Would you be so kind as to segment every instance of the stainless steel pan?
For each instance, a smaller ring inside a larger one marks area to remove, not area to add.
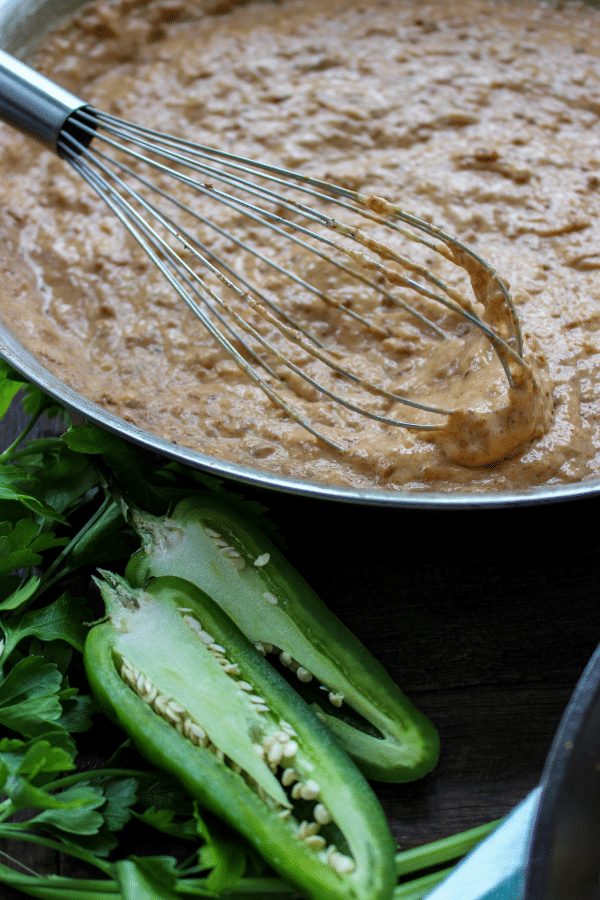
[[[556,733],[542,776],[542,792],[530,848],[530,855],[524,900],[600,900],[600,646],[588,664],[573,694]]]
[[[112,431],[153,451],[205,470],[217,476],[229,478],[258,487],[338,501],[381,506],[448,509],[528,505],[550,503],[600,494],[600,479],[589,480],[584,483],[538,487],[523,491],[501,492],[456,492],[451,494],[431,492],[418,493],[398,490],[356,489],[285,477],[222,461],[171,443],[138,428],[107,412],[72,390],[46,369],[26,350],[0,319],[0,354],[29,379],[35,382],[69,408]],[[85,5],[86,0],[0,0],[0,47],[19,56],[35,46],[45,32],[64,17]]]

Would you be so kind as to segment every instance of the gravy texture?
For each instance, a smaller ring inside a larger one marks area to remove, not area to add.
[[[326,262],[275,234],[268,239],[210,197],[201,198],[202,214],[250,240],[315,287],[372,321],[373,330],[353,328],[340,308],[281,279],[216,231],[207,240],[234,270],[272,296],[297,321],[307,325],[347,368],[393,392],[453,411],[438,431],[407,430],[366,418],[330,400],[293,373],[285,373],[284,394],[319,431],[344,447],[343,453],[322,442],[270,401],[215,342],[125,232],[117,219],[62,160],[6,127],[0,130],[0,312],[5,322],[44,365],[81,393],[122,418],[178,444],[246,466],[315,481],[369,488],[418,491],[502,491],[579,481],[600,475],[600,14],[587,4],[500,0],[285,0],[232,6],[197,0],[110,0],[92,3],[45,39],[33,62],[39,69],[101,110],[196,142],[285,167],[359,191],[377,208],[379,196],[442,228],[470,246],[509,283],[523,332],[526,367],[505,359],[513,384],[485,336],[442,307],[426,313],[449,334],[447,340],[344,275],[333,276]],[[405,249],[471,301],[503,335],[506,322],[486,279],[447,263],[426,248]],[[439,416],[406,410],[385,396],[368,396],[369,409],[421,425],[441,422]],[[346,389],[299,345],[289,351],[295,364],[333,390]],[[251,312],[252,326],[277,342],[276,330]],[[160,184],[192,203],[187,187]]]

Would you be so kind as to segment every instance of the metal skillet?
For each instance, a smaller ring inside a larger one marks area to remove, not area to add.
[[[260,488],[323,499],[377,506],[447,509],[532,505],[592,496],[600,492],[600,478],[576,484],[543,486],[520,491],[496,492],[460,492],[449,493],[427,492],[419,493],[397,490],[351,488],[278,475],[231,463],[191,450],[155,436],[111,414],[74,391],[41,365],[35,357],[25,349],[8,327],[0,319],[0,354],[25,376],[39,385],[69,409],[152,452],[164,455],[214,474]],[[30,0],[23,2],[0,0],[0,47],[14,54],[24,53],[37,42],[42,34],[65,16],[75,11],[85,3],[80,0]]]
[[[542,776],[542,793],[531,841],[524,900],[598,900],[600,896],[600,647],[598,647],[577,684],[557,731]]]

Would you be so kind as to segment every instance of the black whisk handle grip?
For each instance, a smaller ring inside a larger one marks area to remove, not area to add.
[[[56,151],[59,137],[65,123],[71,114],[86,105],[84,101],[55,83],[4,51],[0,49],[0,119],[28,135],[33,137],[49,148]]]

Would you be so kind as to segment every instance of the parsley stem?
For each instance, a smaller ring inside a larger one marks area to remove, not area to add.
[[[51,586],[71,571],[67,566],[66,570],[60,568],[63,562],[68,556],[76,545],[96,524],[114,502],[111,497],[106,496],[102,503],[71,541],[62,550],[49,566],[42,577],[39,587],[36,593],[38,597]]]
[[[97,868],[105,874],[110,875],[112,870],[112,864],[98,857],[93,853],[81,849],[74,845],[53,840],[38,833],[33,834],[26,831],[26,823],[22,826],[13,823],[3,824],[0,830],[0,838],[11,838],[37,844],[84,861]]]
[[[228,900],[251,900],[255,898],[262,900],[272,896],[276,900],[300,900],[301,894],[287,882],[277,877],[243,877],[233,886],[227,889],[226,896]],[[178,894],[190,894],[194,897],[210,895],[200,893],[206,890],[206,879],[181,879],[177,885]]]
[[[433,888],[447,877],[454,868],[454,865],[444,869],[409,881],[395,888],[392,896],[392,900],[422,900],[429,892]]]
[[[47,791],[66,788],[81,781],[92,781],[100,778],[117,777],[125,778],[148,779],[156,781],[161,777],[156,771],[152,772],[146,772],[134,769],[106,768],[92,769],[74,773],[44,785],[44,790]]]
[[[476,846],[480,841],[496,828],[501,820],[496,820],[460,833],[456,835],[436,841],[405,851],[397,852],[396,857],[396,872],[400,876],[441,864],[463,856]]]
[[[0,863],[0,875],[3,883],[11,885],[41,900],[119,900],[122,895],[117,883],[112,879],[100,880],[71,878],[56,876],[24,875],[11,868]],[[231,889],[227,891],[228,900],[260,900],[269,896],[291,900],[299,900],[300,896],[296,890],[280,878],[243,878]],[[216,898],[215,892],[206,888],[206,879],[178,880],[177,892],[183,895],[190,894],[197,898],[203,897]]]
[[[4,463],[10,460],[10,457],[14,452],[22,441],[26,439],[28,435],[35,426],[38,420],[40,415],[43,410],[39,410],[41,411],[35,416],[31,418],[25,426],[22,432],[17,437],[13,443],[6,448],[0,455],[0,463]]]
[[[16,866],[18,866],[20,870],[23,870],[21,874],[27,874],[35,877],[39,877],[39,873],[34,870],[20,860],[16,859],[9,854],[4,851],[0,850],[0,856],[6,859]]]
[[[11,868],[0,863],[0,874],[2,883],[10,885],[28,894],[41,900],[111,900],[120,900],[121,893],[115,881],[109,880],[104,881],[87,879],[64,878],[59,876],[38,876],[24,875]]]
[[[0,803],[0,823],[10,816],[13,812],[13,803],[11,799],[6,799]]]

